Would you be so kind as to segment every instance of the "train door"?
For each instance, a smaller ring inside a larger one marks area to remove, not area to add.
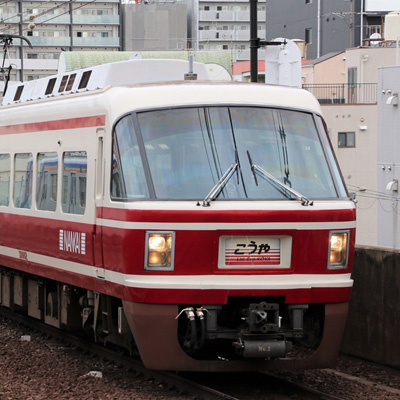
[[[98,279],[105,280],[105,273],[103,255],[103,241],[102,226],[98,220],[102,219],[103,213],[104,183],[104,134],[105,132],[103,128],[98,128],[96,132],[97,134],[97,150],[95,170],[96,170],[95,191],[96,219],[94,231],[94,258],[96,269],[96,275]]]

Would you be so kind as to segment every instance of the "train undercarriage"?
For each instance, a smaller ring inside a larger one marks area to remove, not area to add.
[[[227,305],[176,305],[144,304],[125,301],[89,290],[38,277],[3,267],[0,271],[0,304],[16,312],[25,314],[56,328],[70,331],[85,332],[93,337],[95,342],[117,346],[131,354],[139,353],[147,368],[177,370],[201,370],[205,371],[226,370],[267,369],[265,363],[269,362],[276,370],[275,364],[281,360],[292,358],[296,359],[292,347],[318,348],[323,338],[325,319],[325,305],[311,304],[286,305],[283,298],[231,298]]]

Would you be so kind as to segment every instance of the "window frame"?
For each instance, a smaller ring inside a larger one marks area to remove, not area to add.
[[[117,198],[113,197],[111,187],[112,183],[110,178],[109,194],[112,201],[126,202],[149,201],[193,201],[188,199],[160,198],[156,196],[155,188],[153,182],[149,164],[141,131],[137,115],[143,112],[148,112],[179,109],[184,108],[193,108],[197,109],[202,108],[232,108],[247,108],[251,107],[258,108],[262,108],[292,111],[309,114],[312,116],[317,132],[324,158],[326,162],[338,200],[349,197],[347,191],[339,164],[335,156],[334,150],[327,131],[325,123],[321,116],[314,112],[293,107],[286,108],[262,106],[253,104],[239,105],[228,103],[216,106],[203,104],[182,107],[182,106],[145,109],[131,112],[120,117],[114,124],[112,131],[112,139],[114,141],[115,127],[120,120],[126,116],[131,115],[138,145],[143,165],[143,169],[150,197],[146,198],[131,199],[127,198]],[[321,119],[323,127],[317,127],[317,120]],[[225,199],[228,201],[246,201],[243,199]],[[111,161],[111,176],[112,174],[112,163]]]
[[[338,148],[355,148],[356,146],[356,136],[355,131],[347,131],[345,132],[338,132]],[[341,134],[343,138],[343,134],[345,139],[344,141],[346,143],[343,145],[341,145],[341,139],[340,141]],[[351,135],[353,139],[349,141],[349,135],[351,138]],[[348,143],[350,142],[351,144]]]
[[[1,165],[6,160],[8,159],[8,170],[6,170],[2,171],[3,175],[8,173],[8,177],[7,194],[5,193],[1,193],[0,191],[0,207],[8,207],[10,204],[10,199],[11,179],[12,179],[11,172],[11,162],[12,158],[10,154],[8,153],[1,153],[0,156],[0,161]],[[0,177],[0,182],[6,182],[5,180],[3,181]]]

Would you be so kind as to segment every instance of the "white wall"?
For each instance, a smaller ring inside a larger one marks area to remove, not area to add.
[[[376,171],[377,155],[376,149],[377,133],[377,108],[376,104],[366,105],[322,105],[322,111],[330,132],[330,138],[347,186],[350,193],[356,193],[357,223],[356,243],[364,245],[377,246],[377,211],[378,203],[375,197],[370,194],[375,193],[377,185],[377,175]],[[355,132],[355,148],[338,148],[338,132]],[[369,189],[363,192],[363,188]]]
[[[400,74],[400,66],[392,66],[390,67],[381,67],[378,71],[378,154],[377,159],[378,181],[378,189],[381,199],[379,202],[380,206],[378,210],[378,245],[391,248],[400,249],[400,212],[399,203],[400,199],[398,190],[391,190],[387,188],[388,184],[400,178],[400,111],[399,106],[396,101],[395,95],[400,93],[400,82],[398,78]]]

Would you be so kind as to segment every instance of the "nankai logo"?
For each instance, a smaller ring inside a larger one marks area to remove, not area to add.
[[[59,250],[63,251],[80,254],[85,255],[86,253],[86,234],[84,233],[76,232],[65,230],[60,229],[59,234]]]

